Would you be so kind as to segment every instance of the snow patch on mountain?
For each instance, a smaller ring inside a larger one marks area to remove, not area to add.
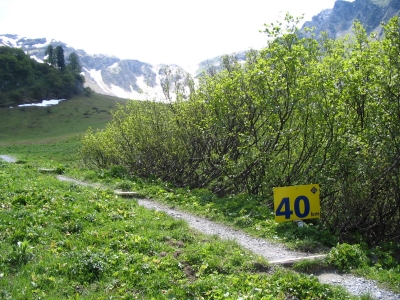
[[[47,43],[42,44],[38,44],[32,45],[32,48],[40,48],[45,47],[51,43],[45,42]]]
[[[188,72],[191,76],[195,77],[197,70],[199,70],[200,66],[200,64],[196,64],[194,65],[189,65],[183,66],[183,69]]]
[[[119,67],[119,63],[117,62],[115,62],[115,63],[107,68],[107,72],[108,71],[113,74],[117,74],[121,72],[122,68],[121,70],[121,67]]]
[[[136,83],[140,90],[137,91],[133,89],[132,85],[130,85],[130,91],[127,91],[118,86],[111,84],[111,92],[118,97],[123,98],[137,100],[151,100],[162,101],[163,99],[162,90],[158,83],[156,87],[151,87],[146,83],[146,79],[144,76],[136,77]]]
[[[132,93],[127,92],[123,89],[120,87],[113,84],[111,84],[111,92],[116,96],[121,98],[125,98],[126,99],[131,98],[130,95]],[[134,92],[133,89],[132,92]]]
[[[44,63],[44,61],[38,58],[34,55],[32,55],[29,57],[35,60],[40,63]]]
[[[16,35],[12,35],[13,37],[11,38],[7,35],[0,35],[1,42],[4,46],[15,47],[19,47],[17,43],[17,41],[20,37]]]
[[[153,88],[148,85],[144,76],[139,76],[141,77],[137,77],[137,84],[139,87],[141,91],[141,96],[143,99],[138,99],[140,100],[144,100],[144,97],[148,99],[150,99],[162,101],[163,97],[161,85],[157,83],[156,87]],[[157,75],[156,81],[160,82],[160,80],[158,76]]]
[[[110,90],[104,82],[101,74],[101,70],[90,69],[86,69],[90,76],[105,93],[109,94],[110,92]]]
[[[50,45],[51,42],[46,40],[46,42],[44,43],[40,43],[32,45],[33,48],[39,48],[48,47],[46,46]]]

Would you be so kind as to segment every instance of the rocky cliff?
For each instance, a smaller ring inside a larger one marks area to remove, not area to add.
[[[331,38],[336,38],[351,33],[352,26],[355,20],[359,20],[368,33],[375,32],[379,35],[382,33],[381,23],[387,21],[394,16],[399,14],[400,8],[400,0],[357,0],[353,1],[337,0],[334,5],[333,9],[328,9],[324,10],[316,16],[313,17],[311,21],[305,22],[303,26],[309,28],[315,27],[316,36],[319,36],[320,32],[326,31]]]

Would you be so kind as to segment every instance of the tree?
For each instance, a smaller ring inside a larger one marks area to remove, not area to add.
[[[52,45],[49,45],[46,49],[44,54],[48,56],[45,60],[48,64],[54,67],[59,69],[64,70],[66,65],[65,64],[64,51],[62,46],[60,45],[55,48],[54,49]]]
[[[82,65],[81,67],[80,61],[78,55],[74,52],[72,52],[68,57],[67,59],[68,63],[68,67],[71,72],[75,74],[78,73],[78,75],[81,71]]]
[[[57,46],[55,49],[55,53],[57,66],[59,69],[64,70],[66,65],[65,64],[64,51],[62,46]]]
[[[54,49],[52,45],[50,45],[46,48],[45,55],[48,57],[45,60],[49,65],[54,66],[55,64],[55,56]]]

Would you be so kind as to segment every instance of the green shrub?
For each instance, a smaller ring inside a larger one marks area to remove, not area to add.
[[[126,177],[127,173],[126,167],[118,165],[113,165],[115,166],[111,166],[107,173],[110,177],[116,178],[120,178],[121,179]]]
[[[58,165],[56,168],[56,173],[59,174],[63,174],[65,171],[65,167],[62,165]]]
[[[332,249],[326,258],[327,263],[335,267],[340,271],[348,271],[352,269],[361,268],[367,266],[368,262],[368,259],[365,253],[358,244],[352,245],[345,243],[338,245]]]
[[[128,191],[132,190],[133,185],[135,184],[128,180],[124,180],[122,181],[117,183],[116,185],[116,189],[119,189],[124,191]]]
[[[285,18],[287,32],[279,25],[264,30],[271,39],[267,47],[259,51],[249,51],[245,64],[239,63],[233,55],[221,59],[221,70],[211,76],[200,76],[198,88],[192,90],[187,101],[175,101],[167,104],[148,101],[130,102],[114,111],[112,120],[104,130],[95,133],[90,129],[82,140],[82,159],[89,166],[108,169],[114,165],[121,165],[138,177],[160,179],[181,188],[197,188],[208,189],[220,197],[242,194],[263,197],[268,208],[273,206],[271,194],[273,187],[297,185],[316,181],[322,186],[321,205],[323,212],[321,224],[332,233],[336,233],[342,241],[358,242],[353,238],[358,235],[367,243],[398,242],[397,226],[400,215],[396,201],[399,190],[400,173],[397,164],[400,151],[398,136],[400,125],[399,118],[391,112],[400,110],[396,96],[400,93],[399,55],[396,46],[400,38],[398,29],[399,17],[393,18],[384,27],[384,38],[380,40],[369,38],[359,22],[353,24],[353,38],[333,40],[326,38],[319,40],[299,36],[296,28],[298,20],[288,15]],[[252,226],[254,217],[249,211],[233,220],[238,226]],[[177,91],[177,100],[186,99],[186,92]],[[166,91],[171,87],[165,83]]]

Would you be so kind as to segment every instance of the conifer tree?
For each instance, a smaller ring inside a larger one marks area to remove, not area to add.
[[[54,49],[52,45],[50,45],[46,48],[45,55],[49,56],[45,59],[45,62],[49,63],[52,66],[56,65],[55,64],[55,60]]]
[[[64,70],[65,68],[65,64],[64,51],[62,47],[63,46],[57,46],[55,49],[55,53],[57,66],[59,69]]]
[[[72,52],[68,57],[67,59],[68,63],[68,67],[71,71],[73,73],[80,73],[82,68],[80,62],[78,55],[74,52]]]

